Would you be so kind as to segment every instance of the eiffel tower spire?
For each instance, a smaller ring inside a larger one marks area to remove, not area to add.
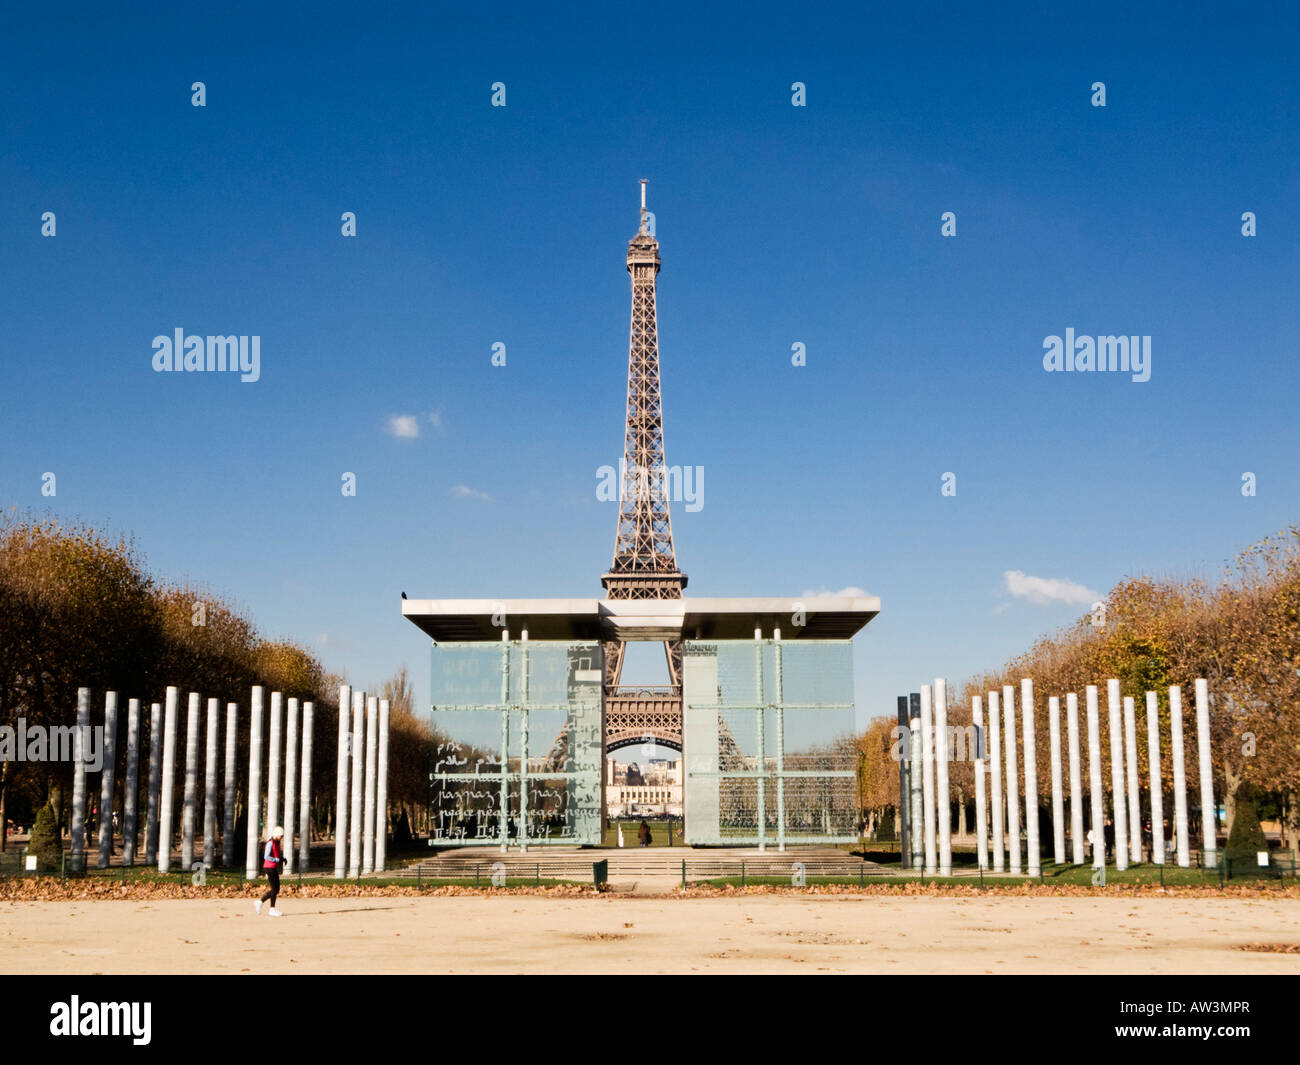
[[[661,266],[658,241],[649,229],[646,205],[646,180],[642,178],[640,227],[629,243],[626,261],[632,288],[627,399],[622,479],[613,563],[601,580],[608,599],[681,599],[688,577],[677,568],[669,508],[669,481],[665,457],[656,306],[656,278]],[[618,689],[625,644],[613,640],[605,646],[607,695]],[[665,644],[673,690],[680,711],[681,644]]]
[[[649,231],[643,178],[640,228],[629,244],[626,266],[632,280],[631,322],[628,365],[628,385],[620,508],[612,566],[602,579],[608,599],[680,599],[688,578],[677,569],[671,525],[667,469],[665,458],[656,307],[656,277],[661,265],[658,242]]]

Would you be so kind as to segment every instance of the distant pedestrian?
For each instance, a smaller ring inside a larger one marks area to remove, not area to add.
[[[643,820],[638,831],[638,838],[641,846],[645,847],[650,845],[652,840],[651,831],[647,821]]]
[[[267,876],[269,884],[268,889],[255,904],[255,912],[260,915],[264,903],[270,902],[269,916],[274,917],[283,916],[276,906],[279,889],[281,867],[285,862],[282,844],[284,828],[277,826],[272,830],[264,848],[262,867]]]

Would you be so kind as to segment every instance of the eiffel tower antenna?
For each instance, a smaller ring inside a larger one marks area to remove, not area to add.
[[[656,302],[656,278],[661,266],[658,241],[649,231],[646,204],[646,179],[642,178],[640,228],[629,243],[626,261],[632,288],[624,453],[613,563],[601,580],[608,599],[681,599],[688,577],[677,568],[670,517],[667,468],[665,459]],[[646,731],[661,732],[668,723],[680,738],[681,678],[682,647],[679,641],[665,644],[672,690],[665,700],[655,699],[657,727]],[[623,727],[640,727],[630,720],[620,725],[618,691],[625,647],[622,641],[605,642],[605,682],[608,738],[612,740]],[[643,697],[638,702],[641,716],[650,711]]]

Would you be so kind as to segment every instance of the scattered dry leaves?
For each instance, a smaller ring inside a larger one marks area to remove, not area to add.
[[[117,900],[137,902],[182,899],[258,898],[265,890],[265,884],[254,880],[242,885],[213,885],[197,886],[187,883],[140,881],[123,883],[105,878],[70,880],[64,885],[58,877],[22,877],[0,881],[0,898],[10,901],[94,901]],[[497,895],[590,896],[596,894],[591,887],[575,884],[497,888],[466,886],[442,886],[419,889],[413,886],[322,882],[282,886],[281,895],[285,899],[300,898],[436,897]]]

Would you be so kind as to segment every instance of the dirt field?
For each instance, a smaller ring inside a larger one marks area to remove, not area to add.
[[[415,973],[520,972],[753,973],[757,972],[1108,973],[1300,972],[1300,955],[1237,950],[1244,943],[1300,944],[1300,903],[1287,899],[885,898],[767,896],[679,899],[630,897],[566,898],[527,896],[417,898],[297,899],[285,896],[281,918],[257,917],[243,899],[140,901],[0,903],[0,969],[7,973]]]

